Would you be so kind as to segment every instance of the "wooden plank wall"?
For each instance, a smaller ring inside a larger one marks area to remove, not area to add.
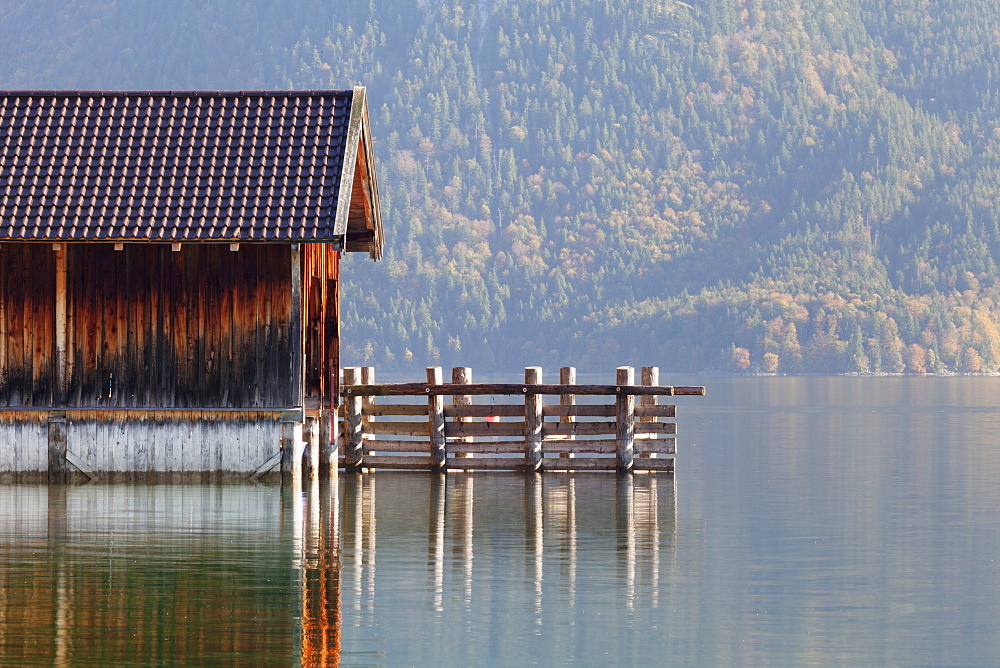
[[[65,430],[68,450],[100,475],[107,472],[137,473],[218,472],[250,474],[279,452],[281,430],[280,413],[235,412],[229,415],[201,416],[187,421],[167,414],[140,415],[112,412],[96,415],[90,411],[67,411]],[[7,411],[0,414],[0,474],[42,472],[48,469],[47,411]]]
[[[150,419],[108,414],[98,421],[91,412],[67,411],[67,448],[97,472],[157,473],[162,472],[230,472],[250,474],[279,451],[281,429],[280,414],[257,414],[250,412],[208,419],[204,416],[188,421],[162,416]]]
[[[48,468],[48,430],[47,423],[48,413],[44,411],[0,411],[0,473],[46,472]]]
[[[53,364],[55,345],[54,331],[55,255],[50,244],[0,243],[0,407],[48,406],[52,404],[54,391]]]
[[[68,274],[69,306],[69,377],[66,406],[206,408],[269,408],[293,405],[293,393],[287,371],[291,352],[289,332],[291,306],[289,246],[241,244],[236,252],[226,244],[185,244],[176,252],[167,244],[125,244],[122,251],[115,251],[110,243],[69,244]]]

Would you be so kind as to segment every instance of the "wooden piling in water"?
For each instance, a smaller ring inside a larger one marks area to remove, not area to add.
[[[524,419],[525,463],[528,470],[536,472],[540,470],[542,451],[542,428],[543,424],[542,395],[531,392],[525,387]],[[542,384],[542,367],[525,367],[525,385],[529,386]]]
[[[358,367],[345,367],[343,371],[345,396],[344,401],[344,449],[345,467],[350,471],[356,471],[360,469],[363,458],[363,444],[362,413],[363,395],[347,394],[350,386],[359,384],[360,378],[360,371]]]
[[[444,405],[444,395],[435,394],[428,397],[428,411],[430,435],[430,451],[433,470],[444,471],[447,462],[445,428]],[[428,384],[435,385],[441,385],[443,381],[442,371],[441,367],[428,367],[426,371]]]
[[[576,371],[575,367],[566,366],[560,368],[560,383],[564,385],[572,385],[576,384]],[[560,396],[560,406],[572,407],[576,405],[576,395],[572,394],[564,394]],[[570,414],[565,416],[561,416],[559,421],[569,423],[576,422],[576,416],[572,414],[569,410]],[[570,459],[575,458],[575,453],[571,452],[561,452],[559,458],[566,458]],[[566,436],[567,440],[575,440],[575,435],[570,435]]]
[[[659,368],[654,366],[644,366],[641,372],[641,384],[644,386],[655,386],[659,384]],[[645,395],[640,398],[641,407],[655,407],[658,403],[658,397],[655,395]],[[640,418],[640,422],[647,423],[655,423],[658,418],[654,415],[650,416],[644,415]],[[639,458],[657,458],[657,452],[644,452],[639,454]]]
[[[452,383],[458,385],[465,385],[472,383],[472,371],[471,367],[454,367],[452,371]],[[452,396],[452,405],[456,407],[467,407],[472,405],[472,399],[471,395],[457,394]],[[472,441],[471,437],[463,436],[455,437],[454,441],[460,443],[467,443]],[[472,458],[474,455],[471,453],[462,452],[455,455],[460,459]],[[455,421],[461,423],[469,422],[471,418],[463,416],[456,416]]]
[[[617,442],[616,446],[617,466],[619,472],[630,472],[633,467],[634,437],[635,399],[634,395],[619,395],[616,400],[616,422],[617,432],[616,436]],[[634,384],[634,367],[618,367],[617,372],[617,383],[621,386],[630,386]]]

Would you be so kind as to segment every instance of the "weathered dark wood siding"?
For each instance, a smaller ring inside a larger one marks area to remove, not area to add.
[[[289,376],[291,302],[289,245],[241,244],[235,253],[228,244],[201,243],[184,244],[179,252],[172,251],[170,244],[128,243],[118,252],[112,243],[68,244],[67,265],[67,396],[55,396],[55,254],[50,243],[0,243],[0,297],[0,327],[0,407],[31,406],[189,408],[269,408],[293,406],[296,394]]]
[[[54,331],[55,255],[50,244],[0,243],[0,406],[30,407],[52,405],[54,390],[53,364],[54,360]]]
[[[276,407],[293,405],[294,393],[287,370],[291,353],[289,326],[291,307],[289,246],[243,244],[234,253],[227,244],[185,244],[177,253],[167,244],[125,244],[123,251],[113,251],[113,244],[82,244],[69,246],[69,376],[67,404],[73,406],[160,407]]]

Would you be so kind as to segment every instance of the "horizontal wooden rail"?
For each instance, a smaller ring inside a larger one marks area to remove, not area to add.
[[[703,396],[706,389],[702,386],[653,386],[631,385],[582,385],[487,383],[467,384],[453,384],[398,383],[400,384],[376,384],[344,386],[341,393],[347,397],[422,395],[520,395],[524,394],[561,395],[631,396]]]

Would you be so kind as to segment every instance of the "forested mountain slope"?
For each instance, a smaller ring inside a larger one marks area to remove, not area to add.
[[[0,86],[8,88],[341,88],[368,85],[388,241],[385,262],[346,262],[344,361],[397,369],[436,363],[508,371],[527,364],[574,364],[585,370],[604,370],[622,363],[657,364],[669,371],[752,370],[792,372],[996,371],[1000,366],[1000,194],[1000,3],[996,0],[700,0],[535,0],[389,0],[275,3],[258,0],[180,0],[168,4],[120,0],[6,2],[0,11]]]

